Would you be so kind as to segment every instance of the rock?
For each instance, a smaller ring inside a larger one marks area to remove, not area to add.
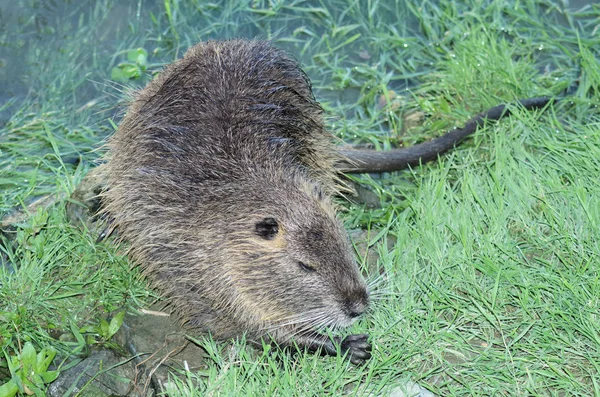
[[[74,395],[78,393],[87,396],[117,396],[150,397],[155,395],[153,388],[144,388],[140,386],[148,383],[147,378],[137,367],[134,361],[119,356],[109,350],[95,351],[88,357],[66,371],[61,371],[60,375],[48,388],[47,393],[48,397],[61,397],[65,395]]]
[[[164,312],[150,310],[146,310],[139,314],[126,316],[120,329],[111,341],[124,348],[129,354],[125,357],[118,355],[111,350],[102,350],[96,351],[73,367],[61,372],[57,380],[50,385],[47,392],[49,397],[78,394],[87,396],[118,396],[151,397],[163,392],[163,386],[168,382],[169,370],[182,369],[193,371],[206,368],[204,361],[205,353],[201,348],[190,342],[185,336],[186,332],[173,318]]]
[[[360,184],[353,181],[346,181],[347,184],[352,187],[355,194],[347,196],[350,201],[356,204],[363,204],[370,209],[374,209],[381,208],[381,199],[376,193]]]
[[[186,332],[172,316],[158,310],[146,310],[138,315],[127,315],[121,328],[115,336],[115,342],[124,347],[134,357],[139,369],[143,370],[150,378],[152,385],[156,391],[161,391],[163,385],[168,381],[169,369],[186,369],[192,371],[206,368],[204,361],[205,353],[202,349],[189,341],[186,336]],[[152,309],[159,309],[157,306]]]
[[[423,388],[416,383],[410,381],[403,385],[395,387],[389,395],[389,397],[436,397],[433,393],[428,390]]]
[[[372,241],[381,231],[380,229],[372,229],[369,231],[361,229],[349,230],[349,236],[356,248],[357,255],[366,263],[368,269],[374,274],[378,271],[377,262],[379,258],[379,255],[377,251],[377,245],[378,241]],[[386,234],[386,247],[388,251],[392,250],[395,247],[396,239],[392,234]]]

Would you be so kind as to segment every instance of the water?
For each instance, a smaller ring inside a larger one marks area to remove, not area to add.
[[[154,43],[161,46],[172,32],[165,21],[164,1],[151,0],[130,2],[85,0],[81,1],[67,0],[26,0],[18,2],[11,0],[0,0],[0,95],[1,123],[27,96],[38,96],[44,100],[44,94],[36,86],[40,75],[52,69],[43,64],[54,62],[51,52],[73,51],[63,45],[77,39],[74,35],[81,35],[81,48],[90,50],[76,66],[82,72],[78,77],[88,76],[83,88],[75,88],[79,107],[103,93],[108,73],[104,70],[99,73],[92,68],[99,66],[98,57],[114,57],[115,52],[124,49],[123,43],[138,44]],[[186,47],[201,39],[239,36],[283,39],[277,44],[300,52],[294,52],[300,59],[318,56],[302,45],[302,40],[318,38],[329,30],[329,26],[319,26],[319,14],[334,14],[334,10],[324,10],[318,2],[307,2],[299,4],[304,8],[315,7],[314,12],[295,17],[295,10],[289,10],[286,17],[269,22],[269,10],[274,13],[281,12],[284,3],[273,2],[274,6],[269,8],[264,2],[254,1],[248,10],[237,12],[233,6],[218,7],[219,2],[212,3],[200,2],[186,9],[188,15],[177,15],[179,26],[186,24],[195,27],[188,37],[183,29],[179,29],[180,42],[176,51],[178,55]],[[385,2],[393,12],[380,12],[376,14],[379,25],[388,24],[390,29],[408,37],[408,41],[421,33],[420,21],[404,6],[389,1]],[[549,20],[555,19],[565,26],[569,26],[570,20],[560,9],[561,3],[550,6],[540,6],[539,12]],[[573,0],[565,4],[568,10],[589,10],[595,1],[585,0]],[[360,55],[351,57],[350,62],[343,62],[344,66],[351,66],[353,58],[360,61],[361,54],[371,57],[369,46],[359,45],[355,48],[348,47]],[[409,77],[402,79],[396,79],[394,88],[401,89],[416,83]],[[337,93],[340,100],[356,99],[355,89],[350,87],[348,92]],[[174,57],[174,53],[158,54],[154,59],[157,63],[168,62]],[[87,24],[92,25],[101,24],[92,28],[94,34],[82,34],[82,28]],[[301,34],[306,28],[306,15],[314,20],[307,34]],[[373,23],[372,16],[366,15],[362,18],[365,24]],[[407,48],[410,43],[404,42],[397,45]],[[153,18],[162,20],[160,24],[153,24]],[[368,6],[357,11],[370,12]],[[218,20],[224,16],[231,20]],[[207,29],[197,28],[205,24]],[[36,49],[42,49],[36,57]],[[440,2],[433,2],[432,8]],[[230,1],[222,4],[235,4]]]

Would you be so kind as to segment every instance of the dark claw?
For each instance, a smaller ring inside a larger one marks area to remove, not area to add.
[[[368,334],[360,334],[356,335],[350,335],[345,338],[341,343],[341,353],[347,353],[350,360],[353,364],[358,365],[364,364],[365,361],[371,358],[371,353],[372,347],[368,340]]]
[[[110,234],[109,227],[106,227],[100,232],[95,242],[97,244],[101,242],[111,235]]]

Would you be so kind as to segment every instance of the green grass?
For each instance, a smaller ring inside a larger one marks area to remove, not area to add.
[[[400,173],[351,177],[379,197],[382,208],[370,209],[346,202],[342,216],[348,227],[371,229],[372,245],[381,258],[369,267],[371,278],[380,273],[371,312],[350,331],[371,333],[375,356],[366,367],[357,368],[340,359],[255,351],[239,341],[234,344],[203,342],[210,357],[206,370],[172,380],[168,395],[325,395],[385,393],[411,380],[442,396],[491,395],[600,395],[600,229],[600,86],[600,6],[565,10],[563,2],[546,0],[498,1],[269,1],[208,3],[201,0],[127,3],[103,0],[79,5],[58,3],[59,12],[29,0],[0,16],[0,42],[6,53],[0,51],[0,85],[17,96],[0,108],[0,115],[11,114],[0,132],[0,215],[50,194],[57,202],[31,213],[0,246],[0,346],[8,356],[18,353],[26,340],[38,347],[55,346],[63,356],[82,349],[76,329],[94,324],[116,310],[146,306],[154,295],[110,243],[96,244],[93,237],[67,224],[64,208],[66,198],[100,155],[95,150],[112,131],[126,87],[109,81],[112,68],[127,60],[127,50],[142,47],[148,52],[150,74],[200,40],[241,36],[267,38],[296,55],[313,81],[316,95],[328,112],[331,131],[348,142],[383,149],[425,141],[463,123],[474,114],[505,101],[540,95],[562,95],[577,79],[578,85],[570,98],[541,112],[518,112],[510,119],[491,124],[441,160]],[[423,115],[425,121],[417,126],[405,123],[407,114]],[[377,105],[391,90],[398,94],[385,107]],[[127,85],[140,88],[150,79],[148,75]],[[6,375],[4,356],[0,356],[0,378]]]

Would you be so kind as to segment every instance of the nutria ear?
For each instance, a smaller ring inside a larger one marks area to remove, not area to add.
[[[267,240],[273,239],[277,234],[279,230],[279,226],[275,218],[265,218],[259,222],[255,226],[255,230],[258,235]]]

